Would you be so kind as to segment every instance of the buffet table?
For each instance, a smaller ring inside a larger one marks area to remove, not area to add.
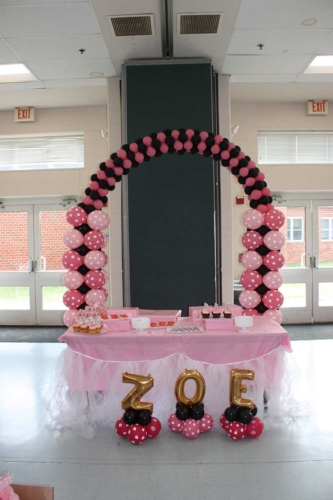
[[[122,383],[122,373],[126,371],[145,375],[150,374],[154,377],[154,387],[144,399],[154,403],[154,413],[165,424],[169,415],[175,408],[174,386],[177,376],[186,368],[199,370],[204,376],[207,387],[205,401],[207,411],[217,420],[228,404],[229,376],[231,368],[247,368],[255,371],[255,381],[246,383],[249,397],[255,401],[262,418],[264,413],[263,392],[269,395],[269,418],[275,419],[283,415],[285,417],[291,402],[288,398],[288,389],[293,382],[293,374],[288,365],[291,351],[289,333],[275,322],[261,317],[254,317],[254,325],[246,332],[242,333],[236,330],[213,331],[198,333],[172,333],[162,329],[152,330],[145,334],[138,334],[134,331],[128,332],[115,332],[92,336],[75,333],[69,330],[59,338],[59,342],[66,342],[68,346],[61,355],[54,390],[50,399],[50,407],[52,418],[66,426],[74,427],[85,433],[91,433],[96,424],[112,425],[122,413],[120,402],[132,387]],[[188,382],[187,391],[191,393],[191,382]]]

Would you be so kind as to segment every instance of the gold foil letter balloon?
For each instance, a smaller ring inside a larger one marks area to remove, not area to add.
[[[135,385],[131,392],[122,400],[122,408],[125,410],[131,409],[136,410],[147,410],[153,413],[153,403],[149,402],[140,402],[141,397],[149,391],[153,387],[154,383],[154,379],[150,375],[146,376],[139,375],[135,374],[130,374],[126,372],[122,376],[122,383],[130,383]]]
[[[175,395],[178,402],[185,406],[191,406],[200,404],[204,398],[206,387],[204,378],[201,373],[196,370],[189,370],[185,369],[178,377],[175,386]],[[194,380],[196,385],[196,390],[195,395],[191,398],[186,398],[184,387],[187,380],[191,379]]]
[[[248,399],[242,398],[241,394],[247,392],[247,386],[242,384],[242,379],[253,380],[254,378],[254,371],[250,370],[240,369],[232,369],[230,375],[230,404],[246,408],[254,409],[254,402]]]

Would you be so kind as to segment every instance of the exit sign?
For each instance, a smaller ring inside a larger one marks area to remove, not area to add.
[[[308,101],[308,115],[327,115],[329,112],[329,105],[328,101]]]
[[[14,121],[17,122],[30,122],[35,121],[35,109],[30,107],[26,107],[28,108],[16,108],[14,111]]]

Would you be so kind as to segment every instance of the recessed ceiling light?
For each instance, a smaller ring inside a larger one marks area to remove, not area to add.
[[[311,26],[317,23],[317,19],[315,18],[308,18],[304,20],[300,23],[304,26]]]
[[[32,81],[37,80],[35,78],[24,64],[0,64],[0,83],[18,83]]]
[[[92,72],[91,71],[90,76],[95,77],[103,77],[104,75],[104,73],[102,72]]]
[[[307,68],[304,73],[307,74],[325,74],[333,73],[333,55],[324,55],[320,56],[316,56]]]

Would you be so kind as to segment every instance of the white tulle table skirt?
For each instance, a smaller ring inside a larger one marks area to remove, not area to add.
[[[95,428],[100,425],[113,427],[117,419],[122,416],[121,401],[133,386],[122,383],[122,373],[126,372],[146,375],[151,374],[154,378],[154,386],[142,400],[154,402],[154,414],[166,429],[169,415],[175,411],[174,385],[179,374],[185,369],[196,369],[203,374],[206,382],[205,411],[213,416],[215,423],[215,429],[219,429],[219,418],[228,405],[230,370],[234,368],[252,369],[255,373],[255,381],[244,381],[248,387],[247,397],[254,401],[258,408],[258,416],[265,421],[267,428],[289,420],[297,416],[299,411],[296,395],[299,377],[292,353],[288,352],[285,347],[280,346],[274,350],[262,356],[250,360],[227,364],[212,364],[195,361],[181,354],[174,354],[160,359],[147,361],[106,361],[95,359],[74,351],[68,347],[61,353],[52,385],[48,390],[47,403],[50,416],[53,422],[73,429],[87,437],[92,436]],[[186,394],[190,396],[193,388],[190,380],[186,386]]]

